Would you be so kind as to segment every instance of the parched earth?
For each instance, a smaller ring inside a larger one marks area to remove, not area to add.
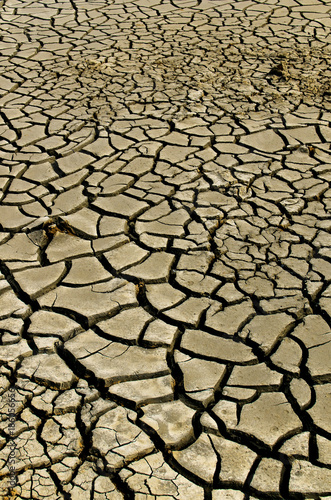
[[[0,463],[1,498],[60,500],[196,500],[331,499],[331,240],[330,236],[331,180],[331,2],[318,0],[93,0],[1,1],[0,76],[0,200],[0,376],[1,380]],[[14,390],[16,418],[14,428],[16,487],[9,488],[11,444],[7,412]]]

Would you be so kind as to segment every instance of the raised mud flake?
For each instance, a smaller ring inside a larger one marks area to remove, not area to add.
[[[254,452],[246,446],[229,440],[222,437],[211,435],[211,440],[220,458],[221,466],[219,477],[220,480],[226,482],[237,482],[243,484],[245,481],[257,456],[255,452]]]
[[[163,283],[159,284],[150,284],[146,286],[146,295],[148,300],[153,307],[160,311],[163,311],[173,307],[182,302],[186,297],[186,295],[172,286],[168,283]]]
[[[95,283],[102,281],[109,280],[112,276],[101,264],[97,258],[93,257],[81,257],[72,261],[71,269],[63,281],[64,284],[83,285],[87,285]]]
[[[148,233],[154,235],[160,236],[177,237],[183,237],[185,234],[184,225],[190,220],[190,216],[184,209],[180,209],[173,212],[169,214],[152,221],[148,222],[141,221],[137,221],[136,226],[136,230],[138,234]]]
[[[306,364],[313,379],[317,381],[322,380],[328,380],[331,376],[331,334],[329,326],[321,316],[315,315],[311,315],[304,318],[300,324],[294,329],[293,334],[294,337],[299,339],[304,343],[308,350],[308,359]]]
[[[52,210],[52,215],[61,215],[64,213],[71,213],[76,211],[88,203],[87,197],[83,194],[84,188],[83,186],[78,186],[73,188],[58,195],[55,199],[53,203]]]
[[[109,251],[104,254],[105,257],[109,263],[116,271],[120,271],[127,268],[138,264],[146,258],[149,254],[149,252],[141,248],[134,242],[130,242],[119,247]]]
[[[228,489],[224,490],[213,490],[212,495],[212,500],[244,500],[244,495],[245,494],[238,490]],[[250,496],[250,500],[258,500],[254,497]]]
[[[4,291],[0,296],[0,319],[6,318],[12,316],[18,318],[20,317],[24,319],[31,313],[31,307],[20,300],[13,291],[10,289]]]
[[[198,272],[192,271],[176,271],[176,282],[180,285],[192,291],[199,293],[206,294],[210,294],[220,285],[220,281],[212,277]]]
[[[331,441],[319,435],[317,435],[318,454],[318,458],[320,462],[327,465],[331,465]]]
[[[2,345],[0,352],[0,363],[14,363],[16,364],[23,359],[32,355],[32,350],[25,339],[21,339],[19,342],[8,345]],[[1,300],[0,303],[1,305]]]
[[[182,450],[173,452],[174,458],[186,469],[190,472],[196,475],[205,481],[211,483],[213,480],[217,463],[217,456],[211,442],[211,438],[203,432],[194,443]]]
[[[126,271],[125,271],[124,275],[130,277],[141,279],[147,283],[154,283],[165,282],[169,275],[175,256],[164,252],[157,252],[152,254],[142,263],[132,267]]]
[[[211,299],[205,298],[190,297],[179,305],[171,309],[166,311],[164,314],[168,317],[174,320],[182,322],[182,323],[193,327],[197,327],[201,317],[205,310],[208,309],[211,304]]]
[[[177,500],[189,499],[204,500],[204,490],[174,470],[165,462],[161,452],[154,454],[150,455],[131,464],[127,469],[123,469],[120,473],[120,477],[125,481],[134,492],[137,499],[140,498],[144,500],[153,495],[154,499],[158,497],[173,498]]]
[[[165,444],[167,448],[174,449],[180,448],[193,438],[194,432],[192,421],[195,411],[187,406],[179,400],[152,404],[142,407],[143,415],[140,420],[155,430]]]
[[[170,372],[166,362],[166,351],[164,348],[148,349],[136,346],[129,346],[107,340],[100,337],[90,330],[65,343],[65,349],[71,353],[82,366],[104,382],[106,387],[118,382],[124,381],[144,379],[150,377],[154,377],[168,375]]]
[[[183,336],[180,347],[185,350],[204,356],[222,361],[231,361],[240,364],[251,361],[256,360],[256,356],[252,352],[251,348],[239,342],[209,334],[200,330],[192,330],[186,329]]]
[[[247,337],[257,343],[262,350],[267,354],[270,352],[277,341],[286,335],[289,330],[295,323],[292,317],[285,313],[277,313],[270,315],[257,315],[244,327],[240,335],[245,338]]]
[[[192,358],[183,354],[178,351],[175,351],[175,360],[183,373],[184,381],[184,387],[186,394],[195,399],[202,401],[205,405],[213,399],[215,390],[222,380],[226,372],[226,366],[223,364],[196,358]]]
[[[289,489],[290,493],[303,493],[307,494],[310,493],[317,494],[331,491],[331,470],[327,468],[319,467],[303,460],[295,460],[292,466],[289,485]]]
[[[97,231],[96,229],[99,218],[100,220],[100,215],[93,211],[88,208],[83,208],[72,214],[66,216],[66,220],[74,232],[80,231],[88,236],[97,237]]]
[[[282,393],[271,392],[267,393],[262,393],[258,399],[252,403],[248,404],[243,407],[239,422],[236,429],[255,436],[269,446],[274,446],[279,439],[286,436],[288,433],[301,430],[302,424],[285,397]]]
[[[137,216],[146,209],[150,207],[148,204],[142,201],[137,200],[124,194],[120,194],[113,197],[99,197],[93,204],[97,207],[110,214],[120,215],[131,218]]]
[[[173,399],[173,391],[174,381],[170,375],[168,375],[161,377],[151,378],[144,380],[131,381],[118,383],[110,387],[108,391],[110,395],[114,395],[125,401],[133,402],[136,407],[152,403],[156,403],[161,400],[165,401]]]
[[[261,132],[254,133],[240,138],[240,142],[255,149],[268,153],[274,153],[283,149],[285,145],[283,141],[279,135],[273,130],[268,130],[268,129]]]
[[[309,446],[310,432],[302,432],[285,441],[285,442],[281,447],[279,451],[288,455],[289,456],[294,456],[294,455],[303,457],[308,458],[309,456]]]
[[[27,468],[37,468],[50,466],[50,460],[45,454],[43,446],[39,442],[35,430],[28,430],[21,433],[17,439],[17,460],[15,464],[15,468],[17,472],[25,470]],[[9,471],[7,463],[11,449],[7,444],[0,452],[0,463],[2,466],[1,475],[9,475]]]
[[[223,210],[226,212],[238,208],[238,204],[235,198],[226,195],[217,191],[206,191],[198,194],[197,203],[199,207],[215,207]]]
[[[312,396],[312,391],[308,383],[304,379],[300,378],[293,378],[290,384],[290,390],[293,397],[294,397],[301,408],[302,409],[310,404]]]
[[[55,336],[60,338],[65,341],[67,340],[83,329],[77,322],[66,316],[50,311],[39,310],[33,313],[30,317],[30,324],[27,332],[34,336]]]
[[[261,462],[260,462],[256,471],[255,471],[251,486],[258,491],[265,493],[275,494],[279,493],[279,489],[282,472],[283,468],[283,464],[280,462],[271,458],[262,458]]]
[[[298,343],[291,338],[284,338],[281,342],[278,348],[274,354],[270,358],[273,363],[280,368],[289,372],[299,374],[300,372],[300,367],[302,359],[302,352],[301,348]]]
[[[21,367],[18,369],[18,377],[31,378],[36,382],[51,388],[60,389],[69,389],[74,382],[78,380],[72,371],[57,354],[38,354],[23,360]]]
[[[37,219],[34,217],[28,217],[21,212],[17,206],[8,206],[4,205],[0,207],[0,224],[4,230],[18,230],[31,223]]]
[[[100,322],[97,325],[101,330],[113,337],[129,340],[137,342],[140,335],[145,326],[154,318],[142,308],[138,307],[139,308],[132,308],[123,311],[111,318]]]
[[[27,234],[23,233],[17,233],[10,239],[1,245],[0,246],[0,259],[7,261],[19,261],[38,262],[39,258],[39,247],[31,240]]]
[[[167,346],[172,347],[175,341],[178,332],[178,328],[176,326],[170,325],[161,320],[157,319],[149,324],[143,336],[142,341],[146,344],[152,346]]]
[[[33,300],[51,289],[56,287],[57,284],[65,274],[66,270],[64,263],[59,263],[49,266],[36,268],[32,268],[14,273],[14,277],[24,292],[26,292]]]
[[[316,397],[316,401],[314,405],[308,412],[317,426],[330,433],[331,431],[330,410],[331,412],[331,383],[322,385],[314,386]]]
[[[252,303],[250,300],[246,300],[238,304],[225,307],[225,309],[213,314],[207,312],[205,324],[209,327],[217,331],[225,333],[229,335],[234,335],[242,326],[245,323],[255,315],[256,313]]]
[[[127,226],[127,221],[118,217],[104,216],[102,216],[99,223],[99,227],[100,235],[102,236],[117,235],[126,232]]]
[[[83,441],[80,433],[77,427],[76,420],[76,413],[67,413],[64,415],[58,415],[46,420],[42,430],[41,437],[46,443],[47,449],[47,453],[53,462],[61,460],[66,456],[79,455],[83,448]]]
[[[125,175],[121,173],[115,173],[102,182],[100,186],[102,189],[101,194],[102,196],[113,195],[118,194],[124,191],[132,185],[135,181],[134,177],[130,175]]]
[[[170,162],[171,164],[175,164],[186,159],[188,155],[198,150],[199,149],[194,147],[174,146],[166,145],[162,150],[160,153],[160,160],[162,160]]]
[[[263,386],[278,388],[282,382],[283,376],[276,371],[269,369],[265,363],[261,363],[256,365],[250,366],[235,366],[227,383],[228,386],[250,387],[254,388],[259,387],[265,387]]]
[[[121,468],[128,463],[147,454],[151,453],[154,449],[153,443],[145,432],[131,422],[135,419],[135,414],[119,406],[110,410],[99,418],[98,422],[93,431],[92,446],[92,450],[105,458],[108,471],[114,471]]]
[[[96,464],[87,460],[80,465],[78,472],[70,483],[64,486],[64,491],[71,495],[71,500],[86,500],[91,498],[93,494],[93,500],[124,500],[124,496],[118,491],[109,477],[102,475],[97,470]]]
[[[72,311],[77,313],[84,317],[90,326],[94,324],[110,314],[115,312],[122,306],[134,306],[138,305],[136,297],[136,293],[134,285],[118,278],[115,278],[107,282],[93,285],[84,286],[76,288],[61,286],[41,297],[38,301],[41,306],[65,309],[69,313]]]
[[[56,232],[52,240],[49,244],[47,248],[46,253],[48,259],[51,263],[56,262],[74,257],[81,256],[92,255],[93,251],[91,247],[91,242],[87,240],[82,239],[72,235],[64,233]]]
[[[82,169],[93,162],[94,160],[93,156],[80,152],[76,152],[64,157],[57,160],[58,167],[66,174],[70,174],[77,171]]]

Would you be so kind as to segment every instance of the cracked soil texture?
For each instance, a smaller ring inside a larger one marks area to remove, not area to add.
[[[2,0],[0,19],[0,341],[0,476],[1,498],[52,500],[331,500],[331,240],[330,235],[331,181],[331,2],[325,0]],[[16,487],[8,488],[10,449],[8,406],[12,387],[15,391]]]

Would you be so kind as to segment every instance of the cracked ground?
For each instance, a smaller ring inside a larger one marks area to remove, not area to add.
[[[331,499],[331,247],[330,229],[331,129],[331,3],[325,0],[62,0],[2,0],[1,4],[0,75],[0,340],[1,417],[0,426],[0,498],[51,500],[198,500]],[[16,401],[15,433],[17,486],[9,488],[9,460],[8,399],[14,386]]]

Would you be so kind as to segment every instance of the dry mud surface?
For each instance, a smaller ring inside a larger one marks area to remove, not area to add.
[[[317,0],[163,0],[37,1],[2,0],[1,5],[0,69],[0,189],[0,372],[1,384],[0,477],[2,498],[61,500],[196,500],[331,499],[331,285],[330,211],[331,207],[331,111],[330,2]],[[11,456],[14,441],[16,486],[9,488]],[[10,428],[9,403],[14,400],[14,425]]]

